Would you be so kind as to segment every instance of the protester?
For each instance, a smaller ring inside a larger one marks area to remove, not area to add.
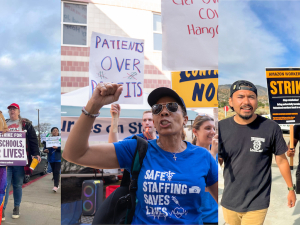
[[[292,157],[294,157],[295,153],[295,149],[298,142],[300,142],[300,125],[294,125],[294,139],[293,144],[294,142],[294,148],[290,148],[290,142],[288,143],[288,147],[287,156]],[[299,152],[299,160],[297,169],[296,174],[296,182],[297,190],[300,190],[300,150]],[[298,192],[300,191],[296,192],[299,194]]]
[[[217,165],[218,157],[218,135],[214,135],[216,134],[215,128],[214,119],[209,116],[202,116],[200,115],[196,117],[192,126],[192,131],[195,136],[192,142],[192,144],[202,147],[208,150],[211,154],[215,160]],[[202,218],[204,224],[213,224],[218,225],[218,205],[211,195],[211,194],[207,192],[203,192],[202,200],[201,204]]]
[[[6,166],[0,166],[0,215],[2,219],[0,222],[0,225],[1,225],[1,221],[5,221],[5,216],[3,212],[3,207],[5,199],[5,195],[7,183],[7,174],[6,170],[7,170]],[[0,130],[3,134],[4,133],[8,131],[8,128],[3,115],[1,111],[0,112]]]
[[[137,196],[137,203],[132,224],[155,224],[159,223],[176,224],[180,223],[195,224],[202,224],[201,213],[199,209],[201,202],[201,196],[200,192],[207,186],[208,190],[217,202],[217,166],[214,160],[208,151],[202,148],[181,140],[182,127],[187,123],[188,119],[185,106],[183,100],[172,90],[168,88],[159,88],[152,91],[148,98],[148,102],[152,109],[154,125],[159,135],[159,139],[152,140],[148,141],[148,149],[142,165],[138,181]],[[86,107],[83,109],[83,113],[75,124],[69,135],[63,154],[64,158],[71,162],[95,168],[123,168],[130,169],[137,143],[136,139],[126,140],[115,143],[106,143],[95,146],[89,146],[88,140],[93,123],[100,109],[105,105],[117,101],[122,91],[122,85],[107,83],[99,83],[96,88]]]
[[[277,165],[289,189],[287,195],[288,203],[288,207],[294,207],[296,199],[293,186],[289,165],[285,155],[287,148],[279,125],[273,121],[255,114],[258,102],[257,95],[257,89],[250,81],[240,80],[235,82],[231,85],[229,102],[230,108],[236,112],[235,116],[223,120],[219,122],[219,155],[225,163],[224,172],[224,190],[221,203],[226,224],[237,225],[263,224],[270,203],[271,181],[271,172],[272,154],[274,154]]]
[[[45,145],[44,146],[44,150],[42,150],[46,153],[48,153],[48,162],[50,163],[53,173],[54,186],[52,190],[56,193],[59,188],[60,173],[61,165],[61,147],[58,146],[48,147]],[[59,136],[59,130],[57,127],[53,127],[51,130],[51,135],[52,137]]]
[[[6,120],[7,125],[10,131],[15,131],[17,132],[22,131],[26,132],[26,148],[28,165],[30,165],[33,157],[37,158],[39,162],[41,161],[36,133],[31,123],[28,119],[22,118],[20,115],[20,108],[18,104],[14,103],[8,106],[9,113],[10,119]],[[22,186],[25,174],[25,170],[30,171],[29,167],[27,165],[25,168],[22,166],[7,166],[7,191],[12,183],[13,187],[14,207],[12,218],[19,218],[20,214],[19,210],[22,197]],[[8,201],[9,195],[8,191],[6,193],[4,206],[3,209],[5,210]]]
[[[135,135],[142,137],[146,140],[151,140],[157,138],[156,131],[153,124],[153,119],[152,112],[150,111],[144,111],[143,114],[142,121],[142,125],[143,131],[142,133],[130,135],[130,136],[125,138],[124,140],[129,139],[133,139],[131,138]],[[118,142],[118,132],[113,132],[113,128],[114,126],[118,127],[118,125],[121,109],[119,104],[111,104],[111,108],[110,112],[112,117],[110,131],[109,129],[109,134],[108,143],[111,143]],[[117,119],[115,121],[113,118],[114,114],[117,115]]]

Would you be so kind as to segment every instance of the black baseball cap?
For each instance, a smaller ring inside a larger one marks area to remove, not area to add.
[[[257,89],[254,84],[248,81],[244,80],[239,80],[235,82],[231,85],[230,90],[230,97],[232,97],[233,93],[239,90],[248,90],[253,91],[256,95],[257,97]]]
[[[167,96],[174,98],[177,103],[182,107],[185,112],[187,111],[186,108],[185,104],[182,98],[173,90],[169,88],[165,87],[160,87],[158,88],[157,88],[150,93],[148,97],[148,103],[151,107],[161,98]]]

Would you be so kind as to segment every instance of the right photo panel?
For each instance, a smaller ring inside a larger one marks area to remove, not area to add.
[[[299,23],[300,19],[300,2],[296,1],[219,1],[219,19],[218,66],[219,70],[218,103],[218,131],[219,181],[218,185],[219,209],[219,224],[225,225],[251,225],[255,224],[274,225],[288,224],[293,225],[300,224],[300,205],[298,200],[300,192],[300,177],[299,154],[300,130],[300,59],[299,55],[300,45],[299,37],[300,31]]]

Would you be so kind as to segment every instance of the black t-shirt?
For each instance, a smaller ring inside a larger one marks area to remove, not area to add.
[[[298,140],[299,142],[300,140],[300,125],[294,125],[294,138]]]
[[[279,125],[273,121],[258,115],[256,119],[251,123],[247,125],[241,125],[236,123],[232,117],[219,122],[219,155],[224,161],[225,166],[224,171],[224,179],[225,185],[221,205],[226,208],[238,212],[244,212],[258,210],[268,208],[270,200],[271,180],[271,172],[272,154],[279,155],[284,154],[287,150],[287,146],[285,142]]]

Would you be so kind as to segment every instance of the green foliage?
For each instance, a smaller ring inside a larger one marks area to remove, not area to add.
[[[228,102],[224,101],[219,101],[218,104],[218,108],[222,108],[227,105],[228,105]]]
[[[261,102],[258,102],[258,107],[265,107],[265,104]]]

